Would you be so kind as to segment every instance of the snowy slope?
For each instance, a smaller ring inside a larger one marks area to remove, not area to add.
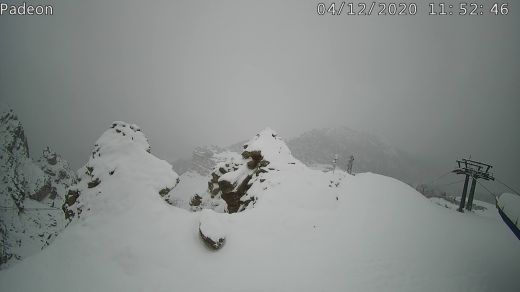
[[[62,203],[66,188],[75,182],[76,175],[69,167],[67,162],[48,148],[44,150],[41,158],[36,162],[30,158],[28,143],[21,122],[12,109],[4,105],[0,105],[0,234],[1,238],[0,261],[0,268],[4,268],[18,260],[37,252],[49,244],[65,226],[63,214],[59,208]]]
[[[209,176],[204,176],[192,171],[188,171],[179,176],[179,182],[177,186],[165,197],[166,201],[174,206],[188,210],[191,210],[190,203],[194,195],[202,196],[206,194],[207,190],[207,181],[209,180]]]
[[[459,213],[435,205],[407,185],[392,178],[369,173],[352,176],[338,170],[335,174],[312,170],[295,160],[281,148],[272,148],[264,145],[280,145],[260,140],[249,146],[262,151],[277,171],[264,173],[267,185],[253,184],[249,191],[259,198],[252,207],[237,213],[191,212],[169,205],[158,194],[158,188],[173,177],[165,164],[145,152],[123,148],[121,153],[114,148],[113,157],[99,160],[96,169],[112,169],[102,166],[112,161],[127,162],[137,171],[117,172],[111,176],[102,171],[100,184],[88,190],[83,189],[78,201],[91,208],[89,215],[76,220],[45,250],[0,273],[0,291],[295,291],[517,291],[516,275],[520,268],[520,252],[518,241],[498,219]],[[218,252],[208,248],[199,237],[201,222],[204,230],[216,237],[225,236],[226,244]],[[130,154],[132,158],[123,159],[123,153]],[[102,188],[102,195],[93,190]]]
[[[478,215],[492,218],[496,218],[497,214],[497,210],[495,205],[485,202],[477,200],[473,201],[472,211],[464,210],[466,212],[471,212]],[[460,202],[460,197],[455,198],[453,197],[430,197],[429,200],[437,205],[454,211],[458,210]]]

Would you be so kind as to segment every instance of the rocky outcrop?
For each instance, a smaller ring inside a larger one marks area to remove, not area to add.
[[[157,196],[161,196],[166,200],[170,192],[178,183],[178,176],[167,162],[161,160],[152,155],[150,146],[146,137],[137,125],[118,121],[111,124],[109,129],[104,132],[95,144],[87,164],[78,171],[80,176],[78,182],[69,189],[62,207],[66,219],[70,220],[101,209],[120,208],[125,204],[124,189],[131,186],[143,188],[152,187]],[[106,196],[122,196],[118,198],[112,197],[109,201],[114,205],[110,206],[100,202],[106,199],[98,199]]]
[[[212,173],[210,181],[208,183],[208,191],[211,197],[215,199],[222,199],[227,203],[226,212],[233,213],[239,212],[253,206],[258,198],[248,190],[255,184],[260,185],[265,184],[268,177],[268,173],[275,171],[279,171],[279,166],[296,163],[288,148],[279,136],[272,130],[268,128],[259,133],[250,141],[243,145],[243,149],[240,160],[223,161],[216,164]]]
[[[2,149],[5,150],[5,154],[9,154],[13,156],[24,157],[29,158],[29,149],[27,139],[25,135],[23,127],[21,123],[16,115],[13,110],[8,107],[4,105],[0,105],[0,123],[1,127],[0,132],[2,136]]]
[[[228,213],[235,213],[242,210],[247,207],[251,203],[256,199],[253,197],[246,200],[241,200],[246,194],[253,182],[251,181],[253,177],[257,177],[262,173],[267,172],[267,170],[262,167],[269,165],[268,161],[264,160],[261,151],[255,151],[255,155],[249,155],[249,151],[245,151],[241,154],[244,158],[243,164],[241,165],[234,163],[221,163],[216,171],[212,173],[212,179],[209,185],[209,191],[213,196],[218,195],[227,203],[227,209]]]
[[[3,105],[0,105],[0,146],[1,150],[0,155],[1,183],[1,188],[2,195],[0,199],[3,206],[10,206],[14,204],[20,212],[23,210],[25,200],[27,193],[27,180],[24,174],[24,166],[30,163],[28,143],[21,123],[13,110]]]
[[[12,109],[4,105],[0,105],[0,205],[3,209],[0,213],[0,232],[3,244],[0,257],[0,267],[4,267],[35,252],[48,245],[61,231],[65,227],[65,222],[57,207],[61,205],[67,188],[74,183],[76,176],[70,169],[67,162],[48,148],[44,150],[41,158],[35,162],[30,158],[28,143],[22,124]]]
[[[71,168],[68,162],[55,152],[49,147],[46,147],[43,151],[41,156],[37,161],[37,163],[44,172],[49,179],[52,190],[50,194],[52,199],[58,196],[63,197],[69,187],[76,183],[77,177],[76,173]]]

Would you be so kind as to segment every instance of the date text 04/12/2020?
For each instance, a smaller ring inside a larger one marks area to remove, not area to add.
[[[52,5],[30,5],[25,2],[18,4],[9,4],[0,2],[0,16],[9,15],[19,15],[23,16],[40,15],[53,15],[54,10]]]
[[[509,3],[489,2],[478,3],[476,2],[459,2],[458,4],[454,2],[444,3],[446,2],[419,2],[419,4],[411,2],[407,3],[387,2],[353,2],[340,1],[336,2],[321,2],[317,4],[316,11],[318,15],[358,15],[362,16],[381,15],[457,15],[466,16],[499,15],[509,15]]]

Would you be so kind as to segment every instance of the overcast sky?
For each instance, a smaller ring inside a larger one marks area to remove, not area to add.
[[[419,16],[317,16],[315,1],[156,1],[152,5],[145,1],[64,1],[48,1],[54,4],[54,16],[0,16],[0,98],[14,108],[23,122],[33,156],[48,144],[78,168],[86,162],[94,142],[114,119],[139,124],[149,138],[154,154],[169,161],[189,155],[193,147],[203,144],[227,145],[250,137],[267,125],[275,129],[283,136],[291,138],[309,129],[341,125],[378,135],[392,145],[423,156],[433,162],[452,166],[454,159],[468,155],[495,165],[497,175],[519,188],[520,142],[520,32],[519,7],[511,3],[508,16],[427,16],[425,1],[419,1]]]

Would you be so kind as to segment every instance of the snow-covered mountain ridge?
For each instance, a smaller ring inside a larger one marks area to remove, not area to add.
[[[430,175],[431,167],[415,158],[411,155],[395,147],[389,145],[376,136],[353,130],[345,126],[331,128],[315,129],[304,133],[295,138],[288,141],[288,145],[294,156],[309,166],[331,165],[334,155],[338,155],[337,167],[346,170],[350,155],[354,157],[353,168],[354,172],[372,172],[392,177],[413,185],[422,180]]]
[[[325,170],[331,169],[334,156],[338,155],[337,168],[346,170],[350,156],[354,156],[353,172],[371,172],[393,177],[412,185],[423,181],[432,175],[433,167],[415,158],[411,155],[395,147],[388,145],[376,136],[361,132],[343,126],[311,130],[287,141],[287,145],[291,151],[292,155],[306,165],[313,168]],[[193,152],[192,159],[179,159],[172,162],[175,170],[181,175],[185,172],[190,171],[204,175],[208,174],[217,162],[215,156],[228,151],[241,153],[241,146],[246,142],[239,142],[228,147],[208,146],[199,146]]]
[[[352,176],[338,169],[333,173],[311,169],[293,157],[287,146],[275,132],[269,129],[260,132],[238,153],[225,155],[214,167],[200,186],[195,179],[183,187],[187,191],[193,186],[202,191],[199,196],[213,199],[230,192],[218,193],[211,198],[209,183],[215,170],[222,172],[216,182],[226,181],[239,187],[249,175],[248,188],[239,199],[244,205],[230,215],[226,200],[222,209],[206,209],[194,212],[175,207],[167,202],[184,183],[181,175],[179,185],[170,165],[147,152],[148,145],[136,126],[121,122],[106,131],[98,141],[76,187],[79,192],[75,202],[65,207],[75,214],[69,227],[45,250],[0,273],[0,291],[205,291],[514,291],[516,284],[515,272],[520,269],[520,253],[517,240],[497,218],[463,214],[433,204],[408,185],[389,177],[368,173]],[[217,252],[201,239],[201,232],[211,239],[224,238]],[[161,190],[174,187],[169,192],[161,194]],[[228,167],[225,174],[219,167]],[[244,203],[254,196],[254,202]]]

